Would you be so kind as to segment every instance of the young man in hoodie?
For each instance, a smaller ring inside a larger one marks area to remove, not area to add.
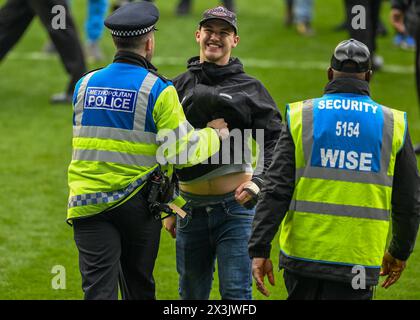
[[[207,164],[201,164],[177,171],[181,195],[188,201],[187,207],[188,215],[183,219],[179,218],[176,225],[177,270],[179,274],[180,295],[182,299],[208,299],[210,294],[216,258],[218,262],[219,288],[222,299],[252,299],[251,261],[247,251],[247,244],[250,236],[255,204],[263,181],[265,172],[271,162],[271,155],[281,131],[281,116],[274,101],[261,83],[244,72],[242,63],[236,58],[231,58],[231,52],[239,43],[237,32],[236,15],[222,6],[205,11],[195,36],[200,48],[200,56],[191,58],[188,62],[188,70],[173,80],[189,122],[199,128],[215,117],[225,118],[232,135],[222,145],[218,155]],[[259,146],[259,157],[256,168],[253,169],[248,143],[251,138],[257,141]],[[175,237],[175,222],[171,225],[166,225]]]

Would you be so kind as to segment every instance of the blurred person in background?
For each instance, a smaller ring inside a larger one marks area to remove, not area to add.
[[[87,36],[86,53],[87,59],[90,61],[97,62],[102,61],[104,57],[101,49],[99,45],[99,42],[102,36],[104,28],[104,21],[108,8],[108,0],[88,0],[88,13],[87,18],[85,24],[85,31]]]
[[[404,0],[400,3],[402,3],[404,7],[404,15],[403,19],[404,23],[404,33],[398,31],[394,38],[394,44],[399,47],[405,50],[414,50],[416,47],[416,43],[415,39],[418,20],[419,19],[416,12],[416,8],[415,1],[408,0]]]
[[[114,11],[119,8],[119,7],[123,5],[131,2],[139,1],[141,0],[114,0],[112,6],[112,11]],[[155,0],[143,0],[148,2],[152,2]]]
[[[345,20],[334,28],[335,31],[343,31],[347,30],[350,26],[348,21],[347,19],[346,0],[342,0],[344,11],[345,16]],[[385,25],[379,16],[378,26],[377,27],[377,32],[378,36],[387,36],[388,32],[388,31]]]
[[[176,13],[176,14],[180,16],[189,14],[191,12],[192,0],[180,0],[177,6]],[[230,11],[235,12],[235,9],[234,0],[222,0],[223,5]]]
[[[43,26],[47,30],[50,37],[70,78],[65,92],[53,95],[49,101],[53,104],[67,104],[71,103],[75,85],[80,78],[86,71],[84,56],[75,25],[72,17],[68,8],[66,0],[47,0],[43,1],[29,0],[7,0],[0,10],[0,62],[19,40],[28,27],[35,16],[39,17]],[[66,25],[64,29],[55,29],[52,24],[52,20],[54,16],[52,8],[57,5],[61,6],[65,8],[65,19]]]
[[[306,36],[313,36],[314,32],[312,25],[314,6],[314,0],[285,0],[286,11],[285,14],[285,22],[286,26],[290,26],[294,23],[299,34]]]
[[[398,32],[402,34],[408,34],[408,30],[405,21],[405,17],[410,9],[410,6],[417,16],[417,22],[420,18],[420,0],[392,0],[391,21],[392,24],[396,30]],[[410,31],[415,34],[416,49],[415,58],[415,71],[417,91],[418,99],[420,104],[420,52],[419,48],[420,34],[420,23],[416,22],[415,25],[415,30]],[[415,149],[416,154],[420,154],[420,144],[416,144]]]
[[[372,70],[380,70],[383,66],[384,62],[382,57],[376,54],[377,48],[377,44],[376,39],[378,34],[378,30],[379,18],[382,0],[345,0],[346,9],[348,25],[348,30],[350,34],[350,37],[355,39],[363,43],[368,47],[371,54],[372,64]],[[352,24],[353,20],[358,13],[353,13],[352,11],[354,7],[359,5],[364,6],[366,13],[366,28],[354,28]]]

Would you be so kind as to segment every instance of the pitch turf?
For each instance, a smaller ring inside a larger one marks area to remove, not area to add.
[[[65,86],[67,78],[57,57],[48,57],[38,53],[46,41],[47,35],[38,21],[34,21],[20,42],[0,66],[0,275],[0,299],[82,299],[81,281],[78,269],[77,254],[70,227],[65,224],[67,194],[66,171],[71,155],[71,106],[49,106],[48,99],[51,94],[62,90]],[[255,76],[265,84],[284,114],[284,103],[321,95],[326,81],[325,72],[333,47],[348,35],[343,32],[337,33],[332,31],[333,27],[342,21],[344,15],[341,1],[331,0],[317,1],[314,26],[317,33],[313,38],[299,37],[294,30],[285,28],[282,23],[283,1],[277,0],[254,1],[238,0],[239,22],[241,42],[234,54],[243,59],[247,72]],[[420,141],[419,115],[414,86],[413,55],[393,47],[391,37],[379,39],[379,53],[383,55],[388,68],[384,72],[376,73],[372,85],[372,97],[381,103],[407,111],[412,141]],[[155,60],[160,72],[170,78],[184,70],[186,58],[199,53],[192,35],[201,13],[206,7],[216,5],[218,1],[196,1],[192,17],[178,18],[173,15],[175,1],[155,0],[161,11]],[[158,299],[178,299],[177,275],[175,265],[175,242],[163,231],[155,273]],[[420,299],[420,250],[417,246],[400,281],[388,290],[378,288],[376,299]],[[57,264],[66,268],[66,290],[54,290],[51,286],[51,270]],[[276,271],[276,286],[270,289],[272,299],[282,299],[286,296],[281,273]],[[81,32],[85,14],[85,1],[73,0],[73,9]],[[107,61],[112,60],[113,48],[109,35],[105,34],[101,44],[106,53]],[[219,299],[217,273],[210,298]],[[273,243],[272,258],[277,265],[278,248],[277,236]],[[383,7],[383,18],[388,25],[389,4]],[[264,298],[254,288],[254,297],[259,300]],[[101,66],[91,64],[90,68]]]

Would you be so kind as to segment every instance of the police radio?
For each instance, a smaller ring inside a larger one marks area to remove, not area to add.
[[[158,171],[153,172],[148,182],[149,186],[148,189],[148,193],[147,200],[149,204],[149,208],[151,212],[156,220],[162,220],[174,214],[173,210],[166,204],[161,202],[162,195],[164,195],[169,187],[169,182],[160,170],[156,170]],[[168,214],[162,218],[161,216],[162,211]]]

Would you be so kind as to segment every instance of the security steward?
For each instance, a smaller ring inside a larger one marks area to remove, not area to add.
[[[419,178],[416,161],[407,126],[406,114],[379,104],[370,98],[369,83],[371,75],[369,49],[361,42],[352,39],[341,42],[335,49],[328,72],[329,82],[322,97],[289,104],[286,112],[287,124],[275,149],[273,162],[266,176],[262,199],[257,206],[252,235],[249,244],[249,252],[253,260],[253,274],[259,291],[266,295],[270,294],[262,281],[267,274],[270,283],[274,285],[273,267],[270,258],[270,244],[281,223],[280,248],[280,268],[284,268],[284,277],[289,299],[371,299],[373,287],[378,284],[380,274],[387,277],[381,286],[388,288],[399,279],[414,246],[419,224]],[[386,252],[387,235],[392,217],[392,239]]]
[[[114,62],[103,69],[88,73],[77,83],[74,96],[73,137],[73,153],[68,172],[70,193],[68,207],[68,222],[73,224],[75,241],[79,252],[79,262],[85,299],[118,299],[118,278],[124,299],[155,299],[155,286],[152,274],[160,240],[161,221],[150,209],[150,204],[156,204],[156,199],[150,199],[151,187],[160,179],[157,153],[161,144],[171,142],[173,148],[162,152],[163,156],[174,157],[188,151],[188,159],[178,166],[194,165],[203,161],[216,152],[220,146],[217,130],[206,128],[197,131],[187,122],[175,89],[171,83],[156,73],[156,69],[151,63],[154,47],[154,30],[159,17],[158,9],[151,3],[142,1],[122,6],[106,19],[105,25],[110,29],[117,51]],[[216,128],[226,128],[226,123],[219,118],[207,124]],[[171,132],[176,135],[176,140],[167,138],[162,132]],[[159,162],[168,173],[173,165]]]

